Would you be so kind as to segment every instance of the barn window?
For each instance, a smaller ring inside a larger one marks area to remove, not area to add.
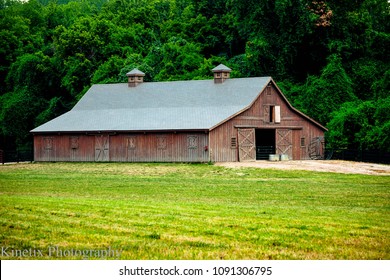
[[[70,148],[74,150],[74,149],[78,149],[79,147],[79,137],[72,136],[74,137],[70,137]]]
[[[269,111],[269,122],[276,123],[280,123],[281,119],[280,110],[280,106],[270,106]]]
[[[233,149],[237,148],[237,138],[236,137],[232,137],[231,140],[231,148]]]
[[[272,95],[271,86],[272,85],[268,84],[266,89],[266,93],[268,96]]]
[[[130,150],[135,149],[136,147],[136,137],[134,136],[130,136],[132,137],[128,137],[127,140],[127,149]]]
[[[194,135],[191,135],[187,137],[187,143],[188,149],[197,149],[198,147],[198,136]]]
[[[53,148],[53,138],[51,137],[44,137],[43,139],[44,149],[47,150],[52,150]]]
[[[305,147],[305,139],[303,136],[300,140],[300,143],[301,147]]]
[[[167,147],[167,137],[165,136],[157,136],[157,149],[166,149]]]

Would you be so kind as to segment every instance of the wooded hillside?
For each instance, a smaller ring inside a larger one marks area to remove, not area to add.
[[[0,0],[0,148],[14,149],[31,146],[31,129],[69,110],[93,83],[126,82],[125,73],[135,67],[146,73],[145,81],[212,79],[211,69],[222,62],[234,70],[231,77],[272,76],[295,107],[307,114],[327,127],[327,145],[334,148],[354,148],[390,150],[390,5],[388,0],[307,1],[303,0],[83,0],[76,1],[60,0],[32,0],[25,2],[10,0]]]

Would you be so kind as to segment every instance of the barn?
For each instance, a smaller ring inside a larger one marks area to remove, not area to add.
[[[250,161],[266,159],[275,154],[294,160],[308,159],[322,154],[325,127],[296,109],[291,105],[271,77],[230,78],[231,69],[222,64],[212,69],[215,79],[203,80],[161,82],[144,82],[144,73],[136,69],[128,73],[128,83],[93,85],[73,108],[68,112],[32,130],[34,138],[34,161],[100,161],[135,162],[203,162]]]

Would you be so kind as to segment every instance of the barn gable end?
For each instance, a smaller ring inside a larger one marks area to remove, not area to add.
[[[210,132],[210,148],[212,152],[211,158],[215,161],[251,161],[269,158],[269,154],[285,154],[290,159],[298,160],[303,159],[310,159],[310,144],[319,138],[323,138],[326,129],[321,125],[299,111],[293,108],[272,79],[267,86],[262,89],[256,99],[246,108],[237,114],[214,127]]]

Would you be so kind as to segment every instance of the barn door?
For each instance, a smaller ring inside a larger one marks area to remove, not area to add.
[[[52,137],[43,137],[43,145],[44,149],[43,158],[44,161],[50,161],[54,160],[54,155],[53,157],[54,151],[53,153],[54,147],[54,138]]]
[[[96,135],[95,138],[95,161],[109,161],[109,135]]]
[[[255,140],[255,131],[254,127],[249,129],[238,129],[238,133],[239,155],[239,160],[242,161],[255,161],[256,157]]]
[[[292,130],[290,129],[277,129],[276,132],[276,153],[279,154],[287,154],[290,160],[291,158],[292,160]]]

